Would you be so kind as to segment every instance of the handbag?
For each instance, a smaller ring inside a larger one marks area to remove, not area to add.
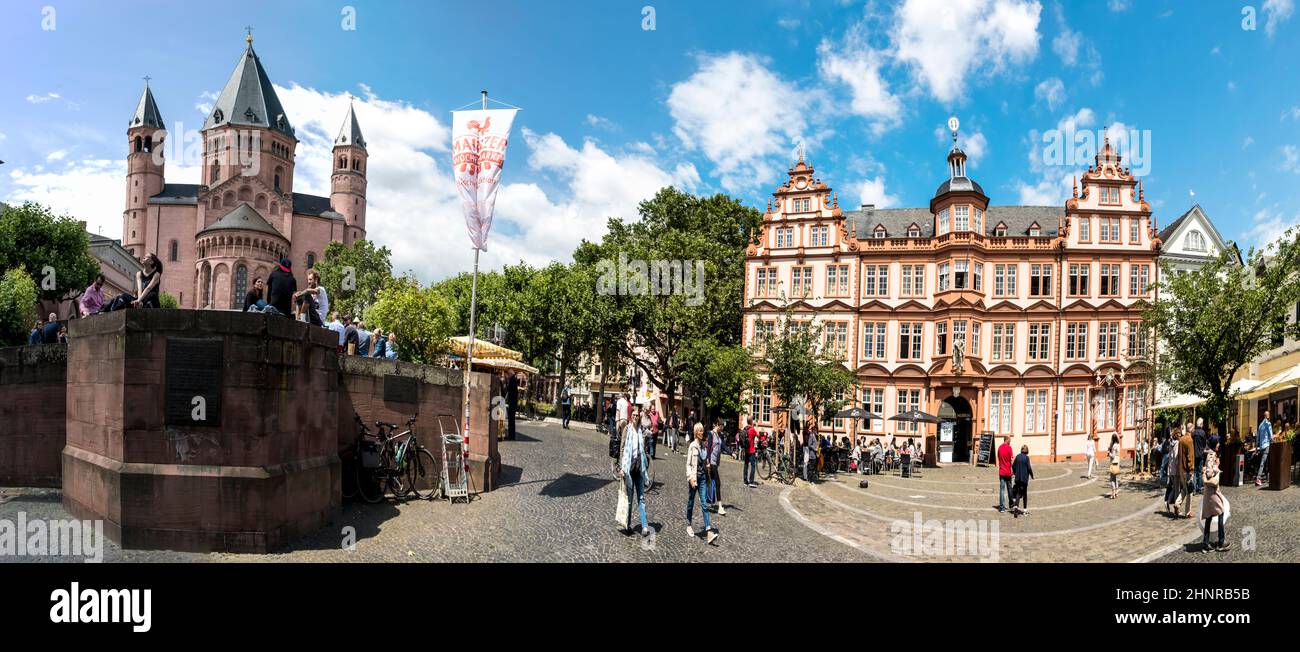
[[[1117,461],[1112,461],[1110,464],[1110,468],[1109,472],[1113,475],[1120,475],[1120,463]]]
[[[630,510],[628,502],[628,497],[625,486],[620,484],[618,498],[618,503],[616,507],[616,523],[621,528],[625,530],[630,529]]]

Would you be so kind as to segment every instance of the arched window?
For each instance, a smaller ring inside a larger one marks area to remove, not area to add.
[[[238,199],[241,201],[252,201],[252,188],[248,186],[244,186],[239,188],[238,194]]]
[[[280,191],[281,189],[281,179],[283,172],[283,168],[278,166],[274,170],[274,186],[275,190]]]
[[[247,291],[248,271],[245,265],[241,264],[236,267],[233,294],[231,305],[242,307],[244,296]]]
[[[1206,251],[1206,246],[1204,236],[1199,230],[1193,230],[1188,233],[1187,242],[1187,249],[1194,251]]]
[[[174,239],[169,242],[169,261],[174,262],[178,261],[178,241]]]
[[[314,268],[316,260],[316,256],[314,252],[308,252],[307,257],[307,261],[306,265],[308,269]]]
[[[266,210],[268,201],[266,195],[259,193],[257,196],[255,203],[255,207],[260,210]]]
[[[226,191],[223,196],[223,205],[228,207],[235,205],[235,195],[233,191]]]
[[[144,142],[144,152],[152,152],[152,135],[146,135]]]
[[[143,145],[142,144],[143,142],[141,137],[137,136],[134,141],[134,151],[139,152],[143,151],[142,149]]]
[[[210,185],[215,185],[219,179],[220,173],[220,162],[214,162],[211,169],[210,180]]]

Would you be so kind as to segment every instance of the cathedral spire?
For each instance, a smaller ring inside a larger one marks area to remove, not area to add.
[[[343,124],[334,142],[335,146],[342,146],[351,145],[365,149],[366,143],[358,123],[353,106],[350,99],[348,111]]]
[[[150,127],[162,129],[164,124],[148,83],[150,77],[144,77],[146,84],[129,126],[130,128],[141,127]]]
[[[271,81],[252,47],[251,28],[248,29],[247,47],[214,104],[211,112],[205,121],[203,130],[231,124],[246,127],[268,128],[290,137],[295,137],[293,128],[289,122]]]

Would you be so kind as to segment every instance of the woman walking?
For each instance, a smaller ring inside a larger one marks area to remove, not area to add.
[[[1113,433],[1111,443],[1108,449],[1109,463],[1109,479],[1111,491],[1110,498],[1113,499],[1117,498],[1119,489],[1120,459],[1121,454],[1119,436]]]
[[[625,485],[629,515],[634,504],[639,513],[642,537],[649,535],[644,498],[647,457],[644,439],[638,429],[637,420],[628,423],[624,438],[620,460],[620,473]],[[632,531],[630,526],[625,530],[629,535]]]
[[[1087,466],[1086,479],[1093,479],[1094,475],[1096,448],[1095,442],[1092,435],[1087,435],[1084,442],[1083,449],[1083,453]]]
[[[1201,516],[1204,520],[1204,531],[1202,543],[1202,551],[1207,552],[1211,549],[1210,538],[1211,521],[1217,517],[1218,523],[1218,538],[1217,545],[1212,548],[1220,553],[1229,550],[1231,546],[1225,539],[1225,520],[1229,511],[1229,504],[1226,496],[1220,491],[1219,480],[1220,471],[1218,454],[1211,447],[1207,452],[1204,470],[1204,488],[1201,512]]]
[[[707,543],[713,543],[718,537],[717,531],[712,528],[705,491],[708,481],[707,467],[708,463],[708,451],[704,443],[705,433],[703,424],[697,422],[694,426],[694,432],[687,453],[688,502],[686,509],[686,525],[688,536],[694,537],[699,536],[692,526],[695,501],[698,497],[704,522],[704,532]]]

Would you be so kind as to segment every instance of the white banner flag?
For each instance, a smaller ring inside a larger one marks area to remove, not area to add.
[[[473,246],[485,252],[487,238],[491,227],[495,200],[512,124],[517,111],[513,109],[498,110],[470,110],[453,112],[453,168],[456,183],[462,202],[467,227]]]

